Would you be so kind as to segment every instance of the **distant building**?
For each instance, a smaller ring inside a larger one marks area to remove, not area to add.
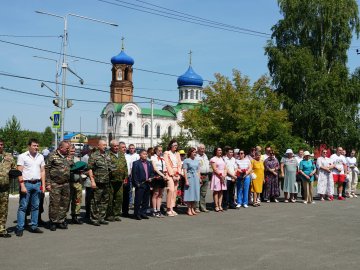
[[[111,58],[112,68],[112,79],[110,87],[110,93],[111,100],[101,112],[102,124],[102,131],[103,135],[109,142],[114,138],[127,144],[132,143],[137,147],[145,148],[150,147],[151,141],[151,108],[142,108],[133,101],[133,80],[132,80],[134,60],[124,52],[124,46],[118,55]],[[179,100],[177,106],[167,105],[160,109],[153,109],[153,146],[157,145],[161,140],[162,135],[167,134],[172,137],[177,135],[181,132],[186,132],[177,123],[183,119],[183,112],[192,108],[198,104],[202,100],[203,92],[203,81],[202,77],[195,73],[191,65],[191,51],[190,54],[190,64],[188,70],[182,75],[178,77],[177,81],[179,92]],[[195,145],[197,141],[191,141],[190,144]]]
[[[72,143],[80,143],[80,142],[84,143],[88,143],[88,139],[86,135],[79,133],[69,133],[65,135],[64,136],[64,140],[66,141],[70,141]]]

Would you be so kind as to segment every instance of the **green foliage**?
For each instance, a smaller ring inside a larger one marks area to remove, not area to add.
[[[332,145],[345,144],[349,135],[359,143],[359,136],[357,136],[359,128],[357,117],[360,96],[349,76],[346,65],[347,61],[347,51],[350,46],[352,35],[354,31],[358,36],[360,28],[357,4],[355,0],[278,0],[281,12],[284,17],[273,28],[272,40],[268,42],[265,51],[269,60],[268,66],[277,92],[282,95],[284,108],[288,110],[290,119],[293,123],[293,134],[301,137],[313,145],[324,143]]]
[[[186,151],[189,147],[188,143],[192,139],[190,135],[183,132],[180,132],[178,136],[172,137],[168,136],[168,135],[166,132],[161,138],[160,146],[161,145],[163,149],[163,151],[166,151],[169,143],[171,139],[176,139],[178,144],[178,149],[180,150],[182,149]]]
[[[242,77],[239,71],[233,70],[233,81],[220,74],[215,74],[216,81],[204,89],[206,98],[200,106],[188,111],[184,112],[184,119],[181,125],[188,129],[194,137],[208,146],[223,146],[227,145],[239,147],[247,150],[257,145],[270,145],[278,151],[283,152],[289,145],[293,138],[291,135],[291,124],[288,120],[287,111],[280,109],[281,104],[279,96],[269,87],[269,78],[263,76],[251,86],[248,77]]]
[[[54,135],[52,132],[50,127],[47,127],[43,133],[34,131],[24,130],[21,129],[21,125],[15,116],[11,116],[13,117],[7,121],[4,127],[0,128],[0,138],[4,139],[5,147],[6,151],[12,152],[16,151],[19,153],[26,151],[27,145],[28,140],[33,138],[39,140],[40,147],[48,147],[52,145]]]

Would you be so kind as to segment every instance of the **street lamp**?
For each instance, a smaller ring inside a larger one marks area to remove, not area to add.
[[[64,16],[62,16],[42,11],[34,11],[37,13],[41,14],[55,17],[60,18],[64,20],[64,33],[63,38],[64,36],[63,49],[62,74],[62,92],[61,113],[61,140],[65,139],[64,138],[65,110],[65,101],[66,79],[66,71],[68,70],[78,77],[80,79],[80,83],[83,84],[83,79],[81,78],[69,69],[68,66],[66,58],[67,56],[67,49],[68,35],[67,26],[68,16],[78,17],[79,18],[88,20],[101,23],[106,24],[117,27],[118,25],[114,23],[109,22],[88,17],[83,16],[75,14],[69,13]]]

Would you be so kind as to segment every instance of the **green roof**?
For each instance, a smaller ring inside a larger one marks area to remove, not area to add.
[[[179,103],[175,106],[172,106],[176,113],[182,110],[194,109],[193,108],[195,107],[200,105],[201,104],[187,103]]]
[[[170,111],[159,109],[153,109],[153,115],[156,116],[166,117],[175,118],[175,115],[170,112]],[[151,108],[141,108],[141,114],[144,115],[151,115]]]

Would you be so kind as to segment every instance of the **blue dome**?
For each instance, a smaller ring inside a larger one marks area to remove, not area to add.
[[[198,86],[202,87],[203,83],[203,80],[201,76],[195,73],[191,66],[189,66],[188,70],[182,75],[177,79],[177,83],[179,87],[182,86]]]
[[[123,50],[119,53],[119,54],[111,58],[111,63],[114,64],[120,64],[133,65],[134,63],[134,59],[126,54]]]

